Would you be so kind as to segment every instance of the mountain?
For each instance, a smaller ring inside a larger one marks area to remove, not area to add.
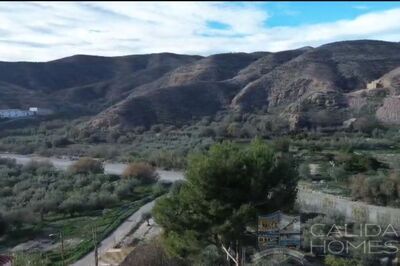
[[[16,62],[0,62],[0,108],[43,106],[62,111],[89,113],[93,116],[84,126],[89,129],[102,129],[119,128],[128,130],[139,126],[148,128],[155,124],[182,125],[198,121],[205,117],[215,117],[221,114],[254,114],[277,118],[288,122],[292,129],[323,127],[340,127],[347,122],[371,116],[385,124],[400,124],[399,92],[400,88],[400,43],[367,40],[333,42],[316,48],[309,47],[273,53],[267,52],[218,54],[205,57],[173,54],[168,53],[114,57],[106,57],[79,55],[43,63]]]
[[[72,110],[76,108],[87,109],[98,112],[107,106],[123,98],[126,92],[136,87],[149,82],[180,66],[194,62],[202,57],[165,53],[161,54],[137,55],[115,57],[107,57],[79,55],[43,63],[21,62],[0,62],[0,95],[14,95],[13,99],[23,98],[26,91],[38,97],[29,102],[16,100],[11,103],[4,98],[0,98],[0,104],[1,108],[24,107],[37,105],[55,108],[63,107]]]

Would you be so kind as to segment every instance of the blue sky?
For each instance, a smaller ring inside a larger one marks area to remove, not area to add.
[[[361,39],[375,39],[400,42],[400,2],[182,2],[37,2],[0,2],[0,61],[45,61],[78,54],[86,54],[110,56],[133,54],[167,52],[207,55],[215,53],[228,52],[277,51],[307,46],[316,46],[335,41]]]
[[[270,18],[266,22],[266,26],[291,26],[329,22],[345,19],[353,19],[365,13],[385,10],[400,7],[400,2],[271,2],[269,3],[265,3],[260,6],[270,14]]]

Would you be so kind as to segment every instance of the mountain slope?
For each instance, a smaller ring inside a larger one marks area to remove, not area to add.
[[[219,54],[206,57],[169,54],[136,55],[119,57],[75,56],[44,63],[32,63],[22,62],[14,63],[0,62],[0,107],[5,108],[15,108],[35,105],[56,108],[60,105],[72,112],[82,110],[95,115],[84,126],[91,130],[115,128],[130,129],[140,126],[148,128],[155,124],[183,125],[197,121],[206,116],[212,118],[222,113],[227,114],[241,113],[260,114],[289,122],[293,129],[316,127],[339,127],[347,120],[364,116],[374,116],[381,121],[388,124],[399,124],[396,119],[385,120],[384,116],[391,110],[394,112],[399,91],[400,44],[391,42],[360,40],[331,43],[316,48],[306,47],[300,49],[272,53],[268,52]]]
[[[34,95],[46,94],[45,98],[41,97],[42,101],[33,101],[33,104],[55,108],[59,105],[70,106],[71,104],[83,107],[89,103],[93,105],[93,111],[97,112],[121,99],[126,91],[129,91],[140,85],[149,82],[178,67],[196,61],[202,57],[196,56],[190,56],[165,53],[161,54],[137,55],[117,57],[104,57],[79,55],[43,63],[19,62],[14,63],[0,62],[0,82],[5,83],[28,90]],[[25,101],[13,107],[26,108]],[[3,99],[0,99],[0,105],[6,105]],[[25,97],[17,93],[18,97]]]

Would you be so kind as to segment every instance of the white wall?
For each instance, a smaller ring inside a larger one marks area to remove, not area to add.
[[[5,118],[15,118],[22,117],[33,116],[34,114],[34,112],[24,110],[10,109],[8,110],[0,110],[0,117]]]
[[[297,198],[297,205],[302,212],[311,212],[327,214],[332,214],[337,213],[343,215],[347,221],[359,222],[363,223],[367,222],[375,224],[386,225],[390,224],[397,229],[400,229],[400,209],[388,207],[372,205],[361,202],[352,201],[349,199],[301,188],[299,188]]]

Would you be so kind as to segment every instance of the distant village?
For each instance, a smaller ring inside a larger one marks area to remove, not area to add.
[[[36,116],[44,116],[53,114],[53,111],[49,109],[35,107],[31,107],[27,110],[19,109],[4,109],[0,110],[0,118],[20,118]]]

